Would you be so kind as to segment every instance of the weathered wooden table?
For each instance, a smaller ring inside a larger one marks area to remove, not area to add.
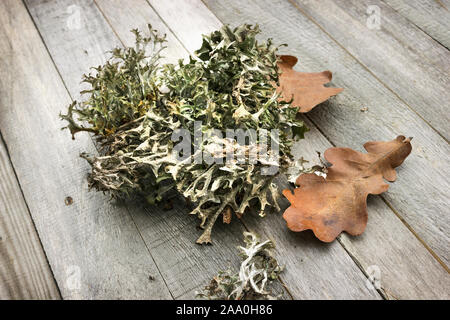
[[[450,1],[344,0],[295,1],[181,0],[94,0],[1,0],[0,5],[0,218],[0,298],[100,299],[105,298],[172,299],[191,298],[220,269],[240,264],[235,247],[241,244],[243,229],[253,230],[276,241],[278,260],[287,267],[281,278],[285,298],[304,299],[400,299],[419,298],[448,299],[450,295],[450,238],[449,179],[450,23]],[[110,203],[108,196],[88,190],[85,178],[90,167],[78,156],[81,151],[96,153],[91,137],[80,134],[74,142],[67,131],[62,131],[58,114],[74,99],[79,99],[81,75],[104,61],[113,47],[133,44],[132,28],[145,29],[147,22],[168,36],[166,60],[173,62],[193,52],[201,43],[201,35],[218,28],[223,24],[259,23],[265,37],[272,37],[276,43],[288,43],[283,52],[299,56],[298,70],[319,71],[330,69],[334,74],[333,85],[345,88],[343,92],[304,117],[311,129],[304,140],[296,145],[296,154],[312,161],[316,152],[334,145],[362,150],[362,144],[369,140],[389,140],[400,134],[413,137],[413,152],[398,170],[398,179],[384,195],[370,197],[368,202],[369,220],[365,233],[357,238],[342,234],[334,243],[326,244],[315,239],[311,232],[295,233],[288,231],[280,214],[272,214],[263,219],[249,215],[226,226],[216,225],[212,246],[198,246],[193,243],[200,233],[195,227],[198,221],[181,202],[171,210]],[[72,197],[73,203],[66,203],[66,197]]]

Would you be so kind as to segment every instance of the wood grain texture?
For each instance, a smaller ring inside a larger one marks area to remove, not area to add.
[[[450,101],[450,52],[419,29],[412,25],[390,7],[379,1],[366,0],[360,1],[356,0],[346,1],[340,0],[306,1],[294,0],[299,9],[318,24],[334,39],[367,68],[382,82],[391,89],[417,113],[448,140],[449,136],[448,124],[450,120],[448,109],[448,101]],[[371,5],[380,7],[380,30],[369,29],[366,24],[368,17],[366,10]],[[428,57],[428,53],[439,53],[437,63],[433,63]],[[406,29],[398,33],[399,25]],[[403,34],[408,34],[408,39],[402,39]],[[441,64],[443,58],[445,62]]]
[[[450,2],[447,0],[410,0],[406,1],[398,0],[382,0],[393,8],[437,41],[450,50]]]
[[[199,233],[192,232],[197,222],[195,218],[187,215],[188,210],[181,201],[174,201],[175,208],[165,212],[157,208],[152,207],[148,208],[130,207],[133,216],[165,279],[175,298],[192,298],[197,290],[206,283],[220,269],[230,266],[236,268],[238,263],[236,259],[236,246],[241,243],[243,226],[237,221],[225,226],[218,224],[214,229],[214,246],[192,246]],[[364,285],[364,277],[341,248],[337,245],[331,250],[332,254],[324,256],[320,259],[327,265],[333,265],[338,258],[342,266],[340,279],[331,288],[316,290],[311,290],[311,295],[306,294],[310,291],[301,294],[303,298],[326,297],[356,298],[379,297],[373,289],[370,293]],[[98,0],[97,4],[123,43],[132,44],[132,35],[125,31],[129,24],[129,15],[135,17],[136,24],[144,26],[154,15],[149,6],[144,7],[145,1],[134,1],[127,3],[116,1],[106,1]],[[314,274],[304,281],[311,284],[324,277],[331,283],[334,279],[328,278],[313,265],[306,264],[310,267],[305,269]],[[353,285],[347,288],[348,292],[343,293],[341,286],[344,279]],[[180,44],[168,41],[169,50]],[[150,20],[153,26],[156,20]],[[171,54],[166,54],[167,58],[171,58]]]
[[[6,148],[0,134],[0,300],[23,299],[60,299],[60,295],[35,228],[10,161]]]
[[[373,232],[365,234],[366,241],[357,240],[349,253],[355,257],[367,273],[371,272],[375,260],[381,271],[382,279],[382,287],[388,297],[417,298],[429,297],[444,298],[448,296],[448,278],[446,272],[432,256],[391,211],[379,196],[373,203],[373,210],[382,215],[374,215]],[[283,228],[273,227],[280,222],[276,217],[269,216],[261,222],[254,219],[247,226],[259,231],[262,229],[269,236],[277,232],[276,239],[283,239],[279,251],[290,247],[285,243],[293,234],[288,232]],[[312,130],[302,142],[297,145],[297,155],[310,156],[317,150],[322,151],[331,146],[317,130]],[[287,269],[299,270],[297,264],[303,254],[313,256],[318,260],[319,253],[312,254],[311,244],[306,241],[302,244],[291,240],[290,246],[297,246],[298,251],[289,251],[289,254],[280,254],[279,259],[287,265]],[[194,9],[189,8],[189,2],[183,2],[183,4],[177,3],[177,8],[185,12],[190,12],[188,21],[181,20],[169,15],[160,14],[176,33],[176,25],[182,26],[187,25],[191,26],[195,23],[202,25],[203,23],[199,16],[195,14],[199,5],[193,6]],[[305,284],[300,282],[297,275],[291,276],[286,270],[285,281],[291,292],[300,293],[304,292]],[[326,283],[327,285],[312,287],[312,291],[325,288],[323,293],[327,294],[326,290],[332,291],[328,277],[331,272],[321,269],[322,280],[316,279],[317,283]],[[403,257],[404,250],[411,252],[418,252],[419,259],[413,261],[408,257]],[[398,237],[398,243],[392,243],[386,236],[392,230]],[[178,36],[182,41],[191,42],[188,36],[179,31]],[[301,266],[303,273],[308,270],[309,277],[313,277],[307,263]],[[381,219],[387,219],[388,223],[382,223],[381,225],[388,228],[377,227]],[[204,33],[210,32],[207,28],[210,23],[204,23]],[[318,293],[307,292],[306,296],[314,296]],[[207,20],[214,21],[214,15]],[[175,8],[168,8],[166,2],[166,11]],[[227,12],[222,7],[220,12]],[[397,279],[398,274],[404,275]],[[429,270],[434,270],[430,275]],[[341,238],[346,238],[345,234]],[[295,297],[304,297],[300,295]],[[266,223],[266,219],[270,221]]]
[[[316,239],[311,232],[295,233],[287,230],[285,222],[279,212],[270,213],[264,218],[259,217],[256,212],[249,212],[242,219],[249,230],[273,240],[276,245],[275,255],[280,264],[286,267],[280,276],[293,298],[302,300],[311,299],[380,299],[380,295],[367,280],[364,275],[348,254],[344,251],[342,246],[337,242],[326,244]],[[283,202],[282,209],[287,208],[287,204]]]
[[[170,294],[160,275],[138,231],[127,210],[116,210],[103,195],[88,191],[85,179],[89,166],[78,156],[81,151],[96,152],[89,136],[80,137],[76,144],[71,142],[69,132],[60,130],[61,124],[57,114],[72,102],[23,3],[15,0],[0,1],[0,92],[0,126],[25,197],[62,296],[66,299],[170,298]],[[65,205],[66,196],[72,197],[73,204]],[[154,275],[154,281],[149,280],[149,275]]]
[[[340,237],[340,241],[368,275],[377,265],[381,271],[381,285],[388,298],[442,298],[448,297],[449,279],[447,272],[442,267],[393,213],[380,197],[372,197],[369,202],[369,224],[363,236],[357,237],[351,237],[344,234]],[[235,25],[245,22],[259,22],[264,28],[263,19],[271,21],[263,12],[267,12],[263,4],[261,9],[250,5],[248,9],[240,3],[224,3],[220,5],[216,2],[210,1],[209,6],[226,22]],[[295,153],[297,157],[302,156],[310,160],[314,160],[315,151],[323,151],[331,145],[318,130],[314,128],[311,122],[307,123],[313,129],[306,134],[306,138],[295,145]],[[265,32],[265,36],[270,36],[277,40],[273,33],[274,27]],[[405,255],[404,252],[415,252],[419,258],[415,260],[415,255]],[[352,142],[349,146],[361,149],[361,147]],[[269,12],[280,12],[279,8],[272,8]],[[297,29],[307,29],[308,25],[301,25]],[[255,21],[253,17],[261,17],[262,20]],[[409,161],[405,161],[404,168],[408,165]],[[301,62],[304,55],[300,55]],[[320,67],[313,70],[322,70]],[[401,179],[402,172],[398,175]],[[324,105],[317,108],[324,108]]]
[[[231,226],[217,225],[214,230],[218,241],[211,247],[193,246],[193,242],[199,234],[192,232],[196,223],[196,218],[187,215],[188,210],[182,202],[176,202],[173,210],[165,211],[152,207],[148,208],[134,207],[121,208],[113,207],[113,211],[129,210],[142,235],[174,297],[179,298],[192,298],[195,290],[203,285],[220,269],[227,266],[236,266],[235,245],[241,241],[242,226],[235,220]],[[365,272],[370,273],[372,264],[380,267],[382,288],[390,298],[432,297],[437,298],[448,297],[448,276],[417,240],[392,213],[378,196],[369,202],[369,210],[374,210],[373,217],[369,216],[369,225],[363,237],[353,238],[342,235],[339,240]],[[338,244],[324,245],[313,238],[310,233],[295,234],[287,231],[279,215],[270,215],[265,219],[249,216],[245,218],[245,225],[263,235],[274,238],[277,245],[279,258],[287,267],[283,277],[295,298],[380,298],[370,285],[366,286],[364,276]],[[161,14],[167,22],[174,18],[179,22],[167,23],[178,39],[188,39],[184,46],[193,52],[198,46],[194,43],[201,38],[190,30],[200,30],[200,34],[212,31],[203,26],[214,28],[218,21],[200,1],[186,1],[169,10],[172,3],[165,3],[166,15]],[[159,28],[153,21],[154,13],[141,1],[131,1],[131,7],[115,1],[97,0],[98,5],[120,39],[126,44],[130,41],[127,37],[129,27],[144,26],[147,21]],[[88,34],[96,33],[93,37],[87,40],[91,46],[79,46],[80,51],[73,56],[69,55],[77,46],[65,48],[60,54],[69,56],[60,63],[69,64],[72,59],[78,59],[87,67],[92,66],[78,55],[100,44],[100,50],[111,41],[117,43],[113,36],[104,34],[108,29],[95,12],[94,16],[86,14],[83,19],[89,21],[93,16],[95,28],[89,29]],[[322,151],[331,145],[314,127],[305,141],[310,143],[297,145],[297,153],[310,157],[316,149]],[[55,25],[49,24],[48,28],[64,29],[64,20],[60,17],[60,23]],[[104,60],[103,52],[92,54],[100,63]],[[78,85],[81,74],[87,70],[80,67],[75,81]],[[80,136],[75,143],[71,143],[66,135],[64,141],[80,146]],[[70,89],[76,98],[80,87]],[[179,19],[180,15],[173,15],[181,10],[186,21]],[[83,164],[79,163],[73,166],[78,171]],[[82,185],[84,177],[76,182],[76,186]],[[85,2],[77,2],[85,11]],[[312,59],[311,65],[318,67],[318,63]],[[47,16],[41,15],[43,25]],[[64,18],[69,14],[59,11]],[[81,144],[80,151],[88,150]],[[47,46],[53,39],[46,39]],[[400,255],[404,250],[408,257]],[[371,230],[371,221],[376,228]],[[221,247],[219,253],[214,247]],[[67,67],[69,76],[72,69]],[[158,271],[154,269],[158,281]],[[357,143],[348,146],[358,147]],[[159,4],[151,3],[154,8]],[[88,168],[83,167],[84,174]],[[270,36],[270,30],[265,30]],[[178,48],[173,53],[178,54]]]
[[[369,222],[365,231],[361,236],[353,237],[343,233],[338,239],[345,249],[368,276],[378,276],[376,272],[380,271],[379,278],[380,291],[387,299],[448,299],[450,290],[450,278],[445,270],[397,217],[393,213],[379,196],[370,196],[368,202]],[[342,270],[339,266],[330,271],[328,265],[321,261],[335,255],[332,247],[317,240],[310,231],[295,233],[288,230],[285,225],[285,221],[275,215],[259,221],[255,218],[244,217],[248,227],[257,231],[263,229],[267,236],[275,238],[277,244],[282,243],[278,247],[279,261],[287,266],[287,270],[283,278],[288,287],[293,291],[298,290],[308,296],[313,294],[304,288],[313,291],[319,290],[328,295],[330,289],[336,284],[334,279],[344,277],[335,269]],[[311,122],[305,119],[306,123],[311,129],[306,135],[304,139],[294,145],[294,153],[296,158],[303,157],[309,160],[311,165],[320,163],[317,157],[312,156],[318,151],[322,152],[332,146],[314,126]],[[308,267],[312,262],[307,260],[312,260],[322,276],[316,279],[318,286],[308,286],[304,281],[304,274],[314,274]],[[291,268],[296,271],[293,275],[287,271]],[[337,265],[339,260],[333,257],[331,258]],[[290,204],[286,201],[283,209]]]
[[[177,39],[168,27],[160,18],[157,14],[148,4],[145,0],[129,0],[125,2],[120,0],[95,0],[98,7],[114,31],[121,42],[126,46],[134,46],[134,36],[129,30],[136,28],[143,31],[147,31],[147,24],[151,24],[154,29],[158,30],[159,33],[166,35],[167,47],[163,52],[164,57],[160,63],[177,63],[178,59],[184,59],[188,57],[187,51]]]
[[[174,61],[187,56],[187,52],[164,25],[146,1],[98,1],[99,10],[92,1],[78,1],[83,24],[80,29],[73,31],[66,28],[65,9],[74,2],[67,0],[56,1],[27,1],[27,6],[68,89],[73,97],[77,96],[81,86],[72,79],[80,79],[82,73],[87,71],[90,66],[104,62],[108,56],[106,52],[122,43],[133,44],[134,36],[129,30],[135,27],[143,27],[144,31],[148,22],[155,27],[161,27],[160,31],[167,34],[170,40],[167,44],[166,61]],[[245,229],[238,223],[224,227],[218,226],[214,228],[213,246],[199,246],[194,243],[201,233],[196,227],[200,220],[188,214],[190,210],[183,202],[178,201],[172,210],[165,211],[157,207],[143,207],[126,203],[121,210],[116,204],[110,209],[120,214],[128,210],[151,254],[173,297],[194,298],[196,291],[207,284],[218,271],[229,265],[237,268],[240,261],[236,247],[242,244],[242,233]],[[78,134],[75,143],[66,138],[66,143],[84,148],[78,141],[84,134]],[[91,193],[104,198],[106,202],[108,197],[92,190]],[[110,27],[104,17],[115,27],[115,33]],[[83,179],[79,184],[86,184]],[[129,25],[134,21],[136,26]],[[114,34],[120,35],[119,40]],[[75,37],[72,32],[78,33]],[[87,56],[84,51],[90,52]]]
[[[383,294],[389,299],[448,299],[450,292],[450,278],[447,272],[422,244],[417,239],[389,208],[380,196],[369,196],[367,205],[369,214],[369,219],[366,229],[362,235],[354,237],[344,233],[339,236],[339,241],[365,272],[369,276],[377,276],[376,272],[379,270],[379,283]],[[302,156],[306,159],[311,160],[311,165],[321,163],[317,157],[311,158],[317,150],[322,153],[332,146],[314,126],[308,120],[307,123],[312,130],[306,134],[305,139],[296,144],[294,152],[297,157]],[[407,165],[406,161],[403,166]]]
[[[295,234],[287,231],[281,215],[274,213],[262,218],[252,214],[243,217],[246,227],[262,236],[273,239],[277,246],[276,254],[278,259],[286,268],[281,277],[294,299],[380,299],[379,295],[370,284],[366,286],[366,280],[363,274],[337,242],[328,245],[324,245],[315,239],[309,234]],[[164,3],[164,10],[158,12],[171,29],[184,44],[193,43],[201,44],[201,34],[206,34],[221,27],[221,22],[199,1],[188,1],[178,2],[173,1]],[[182,10],[184,19],[170,14],[175,10]],[[182,31],[187,25],[190,30],[197,30],[197,34]],[[158,5],[158,1],[149,1],[155,9]],[[193,52],[197,47],[192,47]]]
[[[152,250],[169,287],[173,288],[175,297],[181,299],[189,299],[194,297],[194,292],[204,286],[218,271],[229,267],[237,269],[239,261],[236,257],[236,245],[242,245],[242,233],[245,229],[239,221],[234,221],[229,225],[223,225],[219,223],[214,227],[213,240],[213,246],[192,246],[201,233],[193,231],[198,223],[194,217],[187,217],[188,208],[184,205],[184,200],[174,201],[175,208],[169,212],[163,212],[156,208],[145,208],[146,215],[142,215],[142,209],[136,208],[136,222],[149,232],[142,232]],[[133,42],[133,37],[129,32],[125,32],[126,28],[130,26],[130,15],[134,17],[133,23],[139,26],[144,26],[149,22],[162,33],[167,33],[168,39],[166,56],[166,61],[175,62],[179,59],[187,57],[189,53],[160,19],[157,14],[148,4],[145,0],[136,0],[125,2],[118,0],[96,0],[97,4],[122,42],[130,46]],[[290,297],[279,283],[273,288],[286,299]]]
[[[400,134],[413,137],[413,152],[398,171],[398,179],[382,197],[438,256],[447,266],[450,260],[449,244],[450,227],[448,209],[450,205],[449,194],[449,182],[444,173],[449,171],[450,166],[447,160],[450,148],[447,142],[441,137],[389,90],[376,79],[350,55],[325,34],[322,30],[287,1],[252,1],[238,4],[234,1],[206,1],[211,9],[225,22],[235,25],[242,23],[259,23],[263,30],[262,37],[271,37],[278,43],[287,43],[289,47],[281,49],[283,53],[292,54],[300,58],[297,70],[313,72],[330,69],[334,74],[333,86],[345,88],[343,92],[312,111],[307,115],[335,146],[343,146],[361,150],[365,141],[382,140],[390,140]],[[361,108],[367,108],[368,112],[361,112]]]
[[[172,0],[166,1],[148,0],[148,2],[152,7],[162,18],[181,42],[186,47],[188,51],[192,53],[201,47],[202,41],[201,35],[210,33],[218,28],[222,24],[208,9],[201,1],[193,0],[176,1]]]

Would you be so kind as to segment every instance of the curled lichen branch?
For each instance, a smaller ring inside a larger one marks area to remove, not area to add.
[[[278,210],[277,199],[279,192],[273,181],[276,174],[283,174],[292,163],[291,147],[295,138],[307,130],[303,122],[296,117],[298,109],[281,100],[273,84],[279,80],[277,49],[269,40],[260,42],[255,39],[260,29],[246,24],[233,29],[227,26],[204,37],[201,48],[196,53],[197,59],[182,60],[176,65],[171,64],[159,65],[164,41],[150,26],[150,37],[145,37],[136,30],[132,30],[136,37],[136,46],[128,48],[117,48],[112,51],[112,57],[104,65],[94,68],[92,73],[84,76],[84,81],[91,87],[83,92],[85,101],[69,105],[67,114],[60,115],[73,135],[80,131],[87,131],[95,134],[99,147],[99,156],[82,155],[91,164],[92,170],[88,177],[89,186],[100,191],[106,191],[116,198],[129,198],[133,195],[140,195],[152,204],[161,201],[169,191],[175,190],[195,204],[192,213],[200,218],[204,232],[197,243],[211,243],[211,231],[217,219],[224,211],[233,212],[239,217],[252,207],[263,217],[269,205]],[[187,131],[190,138],[189,149],[194,153],[184,160],[177,160],[175,153],[175,142],[170,138],[180,129]],[[229,129],[254,132],[251,143],[240,141],[236,136],[224,138]],[[213,157],[213,162],[191,160],[208,153]],[[203,140],[197,144],[194,140],[198,122]],[[248,161],[228,160],[227,156],[229,152]],[[261,132],[278,132],[262,139]],[[267,167],[276,169],[273,175],[266,175]],[[209,132],[220,132],[223,138],[215,138]],[[250,161],[252,154],[260,155],[255,161]],[[272,142],[278,146],[277,151],[272,150]],[[226,221],[230,222],[232,215],[228,215]],[[260,147],[270,145],[270,149]]]
[[[239,272],[235,273],[229,270],[225,271],[220,271],[218,275],[213,278],[210,284],[201,291],[196,293],[199,298],[217,299],[237,300],[250,299],[273,299],[275,298],[268,289],[268,285],[275,280],[283,269],[273,256],[272,250],[275,246],[271,240],[261,241],[255,234],[248,232],[244,232],[245,247],[238,247],[243,260],[240,266]]]

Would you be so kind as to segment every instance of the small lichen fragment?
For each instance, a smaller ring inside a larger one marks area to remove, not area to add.
[[[214,300],[247,300],[276,299],[268,288],[274,280],[276,280],[283,269],[273,256],[272,250],[275,246],[271,240],[261,241],[255,234],[248,232],[244,232],[245,247],[239,247],[240,254],[243,260],[238,273],[230,270],[220,271],[203,290],[197,293],[197,298],[204,298]]]

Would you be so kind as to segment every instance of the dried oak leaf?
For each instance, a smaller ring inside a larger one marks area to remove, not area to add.
[[[289,100],[293,97],[292,105],[298,107],[299,107],[299,112],[303,113],[308,112],[317,105],[344,90],[341,88],[325,87],[324,84],[329,83],[332,78],[332,73],[329,71],[325,71],[318,73],[313,73],[297,72],[292,69],[298,60],[295,56],[283,55],[279,57],[278,66],[281,72],[279,83],[276,91],[284,93],[283,94],[282,100]]]
[[[325,159],[333,165],[328,170],[326,179],[313,173],[303,174],[297,178],[296,184],[301,187],[294,189],[294,195],[289,189],[282,192],[292,205],[284,212],[283,217],[286,221],[289,229],[297,232],[309,229],[313,230],[316,237],[325,242],[332,242],[343,230],[352,235],[360,235],[366,227],[368,216],[366,202],[368,194],[380,194],[387,190],[389,186],[383,179],[393,182],[396,178],[396,172],[394,168],[401,165],[412,149],[410,139],[399,135],[396,139],[386,142],[379,141],[367,142],[364,146],[368,153],[361,153],[348,148],[329,148],[324,154]]]

